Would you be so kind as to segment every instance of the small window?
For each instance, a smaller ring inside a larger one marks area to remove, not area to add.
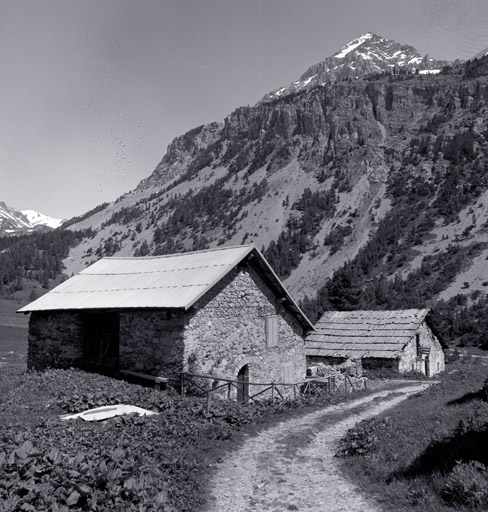
[[[278,346],[279,338],[279,315],[271,315],[266,318],[266,347],[274,347]]]

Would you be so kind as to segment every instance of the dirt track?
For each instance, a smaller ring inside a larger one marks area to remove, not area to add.
[[[324,409],[288,420],[261,432],[257,436],[248,438],[240,448],[225,458],[211,482],[206,512],[280,512],[289,510],[327,512],[379,512],[374,503],[364,499],[353,485],[343,478],[338,468],[334,454],[339,440],[356,422],[372,417],[398,404],[409,396],[426,388],[429,384],[422,383],[395,390],[384,390],[356,400]]]

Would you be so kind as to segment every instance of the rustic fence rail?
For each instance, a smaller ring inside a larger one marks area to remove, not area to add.
[[[242,396],[241,402],[255,401],[259,397],[267,393],[272,401],[278,400],[282,401],[294,399],[300,399],[303,395],[316,393],[319,388],[330,394],[341,392],[347,394],[367,388],[365,378],[352,378],[345,373],[338,376],[311,378],[301,381],[292,383],[278,382],[263,383],[239,381],[220,377],[186,372],[180,372],[180,378],[181,394],[184,395],[189,385],[197,396],[205,396],[207,413],[209,412],[212,395],[217,395],[231,400],[233,394]],[[210,383],[207,387],[196,379],[202,379]],[[249,391],[254,387],[255,393]]]

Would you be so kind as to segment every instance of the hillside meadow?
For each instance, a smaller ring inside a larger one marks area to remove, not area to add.
[[[345,474],[361,488],[362,492],[373,497],[385,511],[405,512],[410,511],[428,512],[469,511],[488,511],[488,378],[488,366],[480,364],[457,363],[447,365],[447,370],[440,382],[418,395],[409,398],[402,405],[376,418],[359,423],[342,441],[336,455],[342,459],[342,468]]]

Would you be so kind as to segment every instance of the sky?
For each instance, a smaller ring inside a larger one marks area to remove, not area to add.
[[[140,180],[149,176],[161,159],[172,139],[201,124],[222,120],[238,106],[255,104],[268,92],[295,81],[310,66],[339,51],[346,43],[367,31],[415,46],[420,53],[447,60],[470,58],[488,45],[488,0],[0,0],[0,200],[19,210],[33,209],[56,218],[67,218],[82,214],[101,203],[111,201],[136,187]]]

